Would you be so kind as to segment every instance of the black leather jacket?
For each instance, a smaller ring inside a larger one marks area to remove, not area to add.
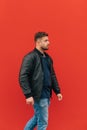
[[[19,74],[19,81],[20,87],[21,87],[24,94],[26,98],[33,96],[35,100],[38,100],[39,99],[41,95],[41,91],[43,86],[43,73],[44,75],[42,67],[41,60],[40,55],[41,57],[39,50],[37,50],[36,48],[24,56],[21,66]],[[45,53],[47,57],[48,55],[48,61],[50,69],[51,79],[50,98],[52,95],[52,88],[55,93],[56,94],[60,93],[60,88],[55,74],[53,66],[53,61],[51,57],[46,53]]]

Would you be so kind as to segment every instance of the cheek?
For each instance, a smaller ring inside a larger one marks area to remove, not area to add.
[[[46,46],[46,43],[44,42],[40,45],[45,46]]]
[[[43,47],[49,46],[48,45],[48,43],[44,42],[40,45]]]
[[[48,46],[50,44],[47,43],[44,45]]]
[[[47,43],[45,43],[44,45],[46,48],[47,44]]]

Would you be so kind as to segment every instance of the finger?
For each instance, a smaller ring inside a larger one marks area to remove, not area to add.
[[[62,100],[62,97],[59,97],[58,99],[59,101]]]
[[[32,105],[34,105],[34,101],[33,100]]]

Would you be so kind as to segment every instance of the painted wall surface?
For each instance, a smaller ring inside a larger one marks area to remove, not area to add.
[[[60,103],[57,98],[53,92],[53,96],[49,110],[49,125],[47,130],[87,130],[87,7],[86,0],[43,0],[45,1],[37,0],[30,0],[32,1],[26,0],[1,0],[0,3],[0,130],[23,130],[23,128],[28,119],[33,115],[33,111],[32,106],[26,105],[25,98],[23,95],[18,82],[18,76],[21,63],[23,56],[34,48],[34,44],[33,37],[35,32],[40,31],[45,31],[49,33],[49,38],[51,43],[48,52],[52,57],[54,61],[54,66],[56,73],[61,89],[63,95],[63,99]]]

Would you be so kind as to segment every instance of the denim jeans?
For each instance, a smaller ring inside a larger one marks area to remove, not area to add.
[[[51,101],[47,98],[43,99],[38,100],[40,101],[35,102],[33,106],[34,108],[34,115],[27,123],[24,129],[25,130],[34,130],[34,129],[37,125],[37,129],[40,130],[46,130],[46,129],[48,125],[48,109],[50,102]]]

